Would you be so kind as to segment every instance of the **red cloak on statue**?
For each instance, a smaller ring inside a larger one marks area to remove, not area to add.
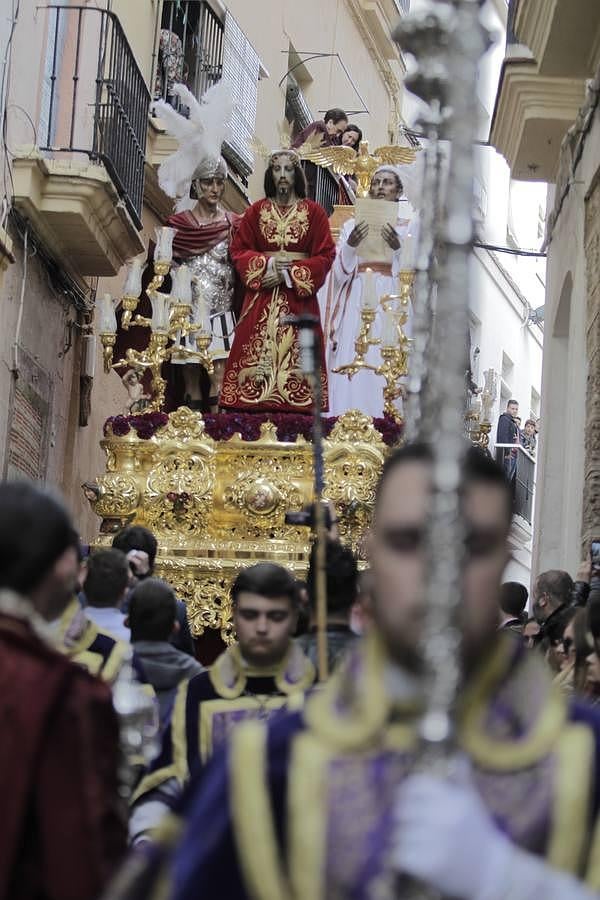
[[[225,408],[260,412],[269,411],[299,413],[310,413],[312,404],[312,394],[308,382],[301,372],[298,328],[283,322],[287,316],[309,313],[320,316],[316,293],[322,285],[335,257],[335,250],[326,213],[320,205],[309,199],[298,200],[289,207],[279,207],[273,200],[265,199],[255,203],[246,210],[230,246],[230,255],[245,287],[245,295],[224,377],[220,405]],[[261,289],[261,283],[271,256],[284,256],[290,261],[289,272],[291,287],[281,284],[270,290]],[[327,410],[327,384],[322,331],[319,326],[321,345],[321,365],[323,392],[323,409]]]

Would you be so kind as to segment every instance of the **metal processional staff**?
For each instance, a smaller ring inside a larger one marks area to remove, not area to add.
[[[428,676],[426,708],[421,724],[420,767],[446,774],[454,772],[455,748],[453,716],[460,678],[460,635],[456,618],[460,602],[464,536],[459,491],[464,441],[465,382],[469,295],[469,260],[473,239],[473,150],[477,124],[476,80],[478,61],[487,47],[488,34],[480,19],[481,0],[424,0],[417,12],[402,19],[394,36],[404,51],[413,55],[419,65],[406,79],[405,86],[427,104],[421,123],[428,141],[425,159],[423,218],[416,266],[414,342],[407,409],[408,438],[420,437],[431,445],[433,454],[433,491],[426,542],[428,550],[426,594],[427,610],[423,647]],[[449,164],[445,187],[441,175],[441,140],[448,142]],[[431,893],[415,884],[405,885],[404,897],[431,897]]]

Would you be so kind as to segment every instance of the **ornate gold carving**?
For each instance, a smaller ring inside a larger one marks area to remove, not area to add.
[[[299,201],[294,204],[284,214],[273,201],[265,201],[260,211],[259,218],[259,227],[262,235],[267,242],[276,244],[282,249],[291,243],[299,243],[306,235],[309,228],[308,205],[305,201]]]
[[[215,445],[212,439],[205,435],[205,425],[201,415],[197,412],[192,411],[187,406],[183,406],[169,414],[169,423],[158,432],[162,440],[171,440],[181,442],[188,442],[194,440],[201,440],[209,446]]]
[[[294,444],[278,442],[274,423],[263,423],[258,441],[244,441],[239,436],[217,443],[206,435],[201,415],[180,407],[150,441],[141,439],[133,431],[122,437],[112,435],[102,442],[107,458],[107,473],[83,488],[94,510],[103,518],[99,543],[110,544],[110,534],[129,522],[143,524],[155,531],[160,546],[155,571],[174,585],[178,595],[187,602],[193,634],[200,635],[206,628],[219,630],[225,641],[232,641],[230,586],[240,567],[269,559],[289,567],[301,578],[306,572],[310,547],[310,529],[285,524],[285,511],[301,509],[313,500],[312,445],[300,438]],[[335,501],[342,538],[358,549],[360,538],[369,525],[376,484],[387,449],[370,418],[354,410],[341,416],[325,444],[326,496]]]

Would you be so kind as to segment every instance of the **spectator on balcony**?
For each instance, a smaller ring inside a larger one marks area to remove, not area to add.
[[[535,455],[537,442],[536,433],[536,422],[532,419],[527,419],[524,428],[520,433],[520,441],[522,445],[531,455]]]
[[[518,415],[519,403],[514,399],[510,399],[507,404],[506,411],[500,415],[497,427],[496,444],[499,445],[514,444],[518,443],[519,431],[516,421]],[[498,460],[503,466],[507,476],[512,482],[516,471],[517,451],[504,446],[498,456]]]
[[[327,146],[341,143],[341,136],[348,126],[347,114],[341,108],[332,108],[326,112],[323,120],[318,120],[311,123],[296,136],[292,143],[292,148],[296,149],[300,147],[315,135],[320,135],[320,143]]]
[[[348,146],[356,149],[363,138],[362,130],[357,126],[353,124],[348,124],[341,136],[341,140],[340,143],[344,146]]]
[[[330,413],[337,416],[352,408],[372,416],[383,416],[383,391],[385,384],[383,377],[370,370],[363,369],[355,374],[351,380],[344,373],[335,373],[335,369],[351,362],[354,356],[354,345],[360,323],[360,309],[369,293],[376,304],[383,295],[396,293],[398,276],[401,270],[402,242],[409,229],[409,219],[399,217],[383,226],[381,236],[389,251],[389,262],[373,262],[365,255],[364,244],[369,228],[366,223],[350,219],[343,226],[337,246],[336,258],[327,283],[319,295],[321,314],[325,336],[326,361],[330,388]],[[403,193],[400,167],[384,165],[377,169],[372,178],[369,196],[374,200],[399,201]],[[366,362],[376,367],[381,363],[380,348],[372,345],[366,353]],[[382,334],[383,319],[379,305],[371,335],[378,339]]]

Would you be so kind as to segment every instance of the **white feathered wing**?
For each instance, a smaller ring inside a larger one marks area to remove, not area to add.
[[[180,114],[164,100],[154,102],[154,113],[163,120],[168,133],[177,139],[180,147],[161,164],[158,170],[159,185],[166,194],[178,200],[177,209],[180,203],[187,204],[193,174],[200,161],[208,157],[218,159],[223,141],[229,136],[231,119],[234,105],[229,86],[221,81],[207,90],[199,103],[184,84],[175,84],[171,90],[189,110],[189,118]]]

